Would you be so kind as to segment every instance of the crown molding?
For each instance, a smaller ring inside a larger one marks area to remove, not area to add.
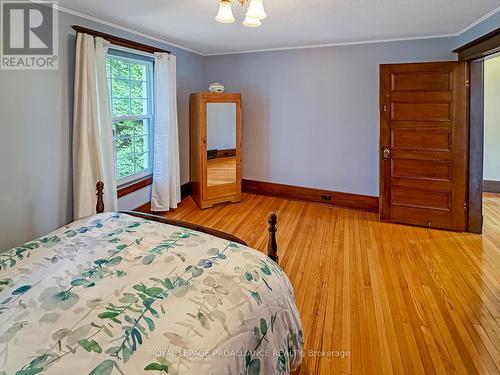
[[[458,36],[466,32],[487,19],[494,15],[498,12],[500,11],[500,6],[499,6],[487,14],[486,14],[469,25],[455,34]]]
[[[56,3],[54,6],[57,10],[66,13],[76,16],[98,23],[124,31],[129,33],[135,35],[172,46],[204,57],[204,54],[200,52],[178,44],[170,42],[170,41],[163,39],[125,27],[115,23],[111,22],[83,13],[60,6]],[[41,2],[36,0],[32,2]]]
[[[226,55],[243,54],[263,52],[283,51],[290,50],[306,49],[319,48],[336,47],[373,44],[394,42],[409,41],[418,40],[433,39],[453,37],[458,36],[454,33],[450,34],[444,34],[425,36],[384,39],[368,40],[351,42],[337,43],[327,43],[323,44],[307,45],[261,49],[240,51],[236,51],[216,53],[207,53],[202,55],[207,57],[211,56],[219,56]]]
[[[200,52],[178,44],[170,42],[167,40],[144,33],[136,31],[130,28],[92,16],[84,13],[60,6],[56,3],[55,8],[60,11],[86,19],[98,23],[111,27],[142,37],[165,44],[202,56],[217,56],[266,52],[305,49],[335,47],[358,45],[384,43],[442,38],[457,37],[461,35],[500,11],[500,6],[491,11],[464,28],[454,33],[432,35],[424,36],[367,40],[349,42],[331,43],[271,48],[250,50],[207,53]],[[43,3],[43,0],[29,0],[34,2]]]
[[[369,40],[340,43],[332,43],[286,47],[282,47],[263,49],[214,53],[206,53],[202,56],[217,56],[252,53],[265,52],[280,51],[315,48],[337,47],[344,46],[369,44],[384,43],[406,41],[432,39],[454,37],[456,38],[497,13],[500,11],[500,6],[489,12],[461,30],[454,33],[432,35],[416,37],[396,38]]]

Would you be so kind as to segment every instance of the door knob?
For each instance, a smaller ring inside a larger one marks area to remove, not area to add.
[[[389,148],[385,147],[384,149],[383,147],[383,159],[385,160],[389,160],[391,155],[391,150]]]

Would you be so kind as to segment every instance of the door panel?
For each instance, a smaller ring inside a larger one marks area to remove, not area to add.
[[[413,97],[413,101],[403,102],[391,102],[391,120],[400,121],[426,121],[430,122],[441,121],[451,121],[451,103],[420,103],[416,101]]]
[[[416,91],[420,90],[424,91],[435,90],[439,91],[451,89],[452,81],[448,73],[417,72],[411,72],[405,73],[401,72],[392,76],[392,82],[391,91]]]
[[[430,209],[412,207],[394,206],[392,209],[392,222],[399,223],[422,226],[426,226],[434,228],[445,229],[453,229],[452,226],[451,216],[448,211],[432,210],[432,217],[429,213]],[[426,223],[425,220],[429,220]]]
[[[430,191],[422,192],[424,191],[397,187],[392,187],[391,191],[392,195],[392,204],[397,206],[436,209],[438,210],[449,211],[451,207],[450,204],[450,195],[448,192]]]
[[[419,179],[430,180],[451,181],[451,172],[450,163],[446,161],[426,160],[410,159],[406,159],[393,157],[392,166],[392,177],[398,178]]]
[[[382,220],[456,230],[465,230],[466,220],[466,146],[467,142],[466,121],[466,64],[459,62],[445,62],[441,63],[428,63],[381,65],[380,76],[381,127],[380,138],[381,151],[380,156],[380,215]]]
[[[393,128],[392,131],[391,144],[393,149],[408,150],[440,151],[451,151],[451,142],[450,131],[446,130],[440,130],[434,131],[415,129],[405,129]]]

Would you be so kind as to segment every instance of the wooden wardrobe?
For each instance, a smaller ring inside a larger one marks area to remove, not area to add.
[[[193,93],[190,98],[190,164],[191,194],[194,200],[201,209],[207,208],[220,203],[229,202],[237,202],[241,200],[241,137],[242,115],[242,101],[241,94],[225,93]]]

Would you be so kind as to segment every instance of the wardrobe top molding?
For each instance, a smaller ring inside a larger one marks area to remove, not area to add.
[[[200,93],[193,93],[192,95],[200,96],[201,98],[206,99],[237,99],[241,100],[242,98],[242,94],[240,93],[226,93],[228,92],[222,93],[202,92],[198,92]]]

